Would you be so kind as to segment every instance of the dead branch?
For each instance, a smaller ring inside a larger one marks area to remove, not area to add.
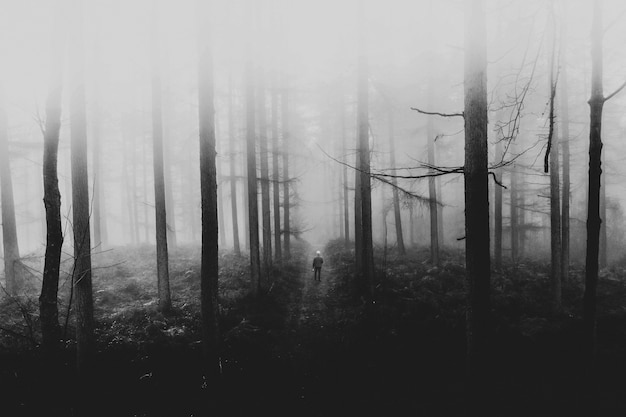
[[[417,111],[419,113],[427,115],[435,115],[443,117],[464,117],[464,113],[463,112],[459,113],[449,113],[431,112],[422,110],[418,108],[412,107],[411,106],[411,110]]]
[[[609,100],[619,93],[620,92],[626,87],[626,80],[622,85],[617,88],[614,92],[605,97],[603,101],[605,102]]]

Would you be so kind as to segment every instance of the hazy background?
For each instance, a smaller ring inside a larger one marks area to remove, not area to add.
[[[109,242],[114,246],[154,241],[150,92],[150,21],[157,18],[162,72],[166,150],[175,205],[169,208],[179,242],[199,243],[199,196],[196,25],[195,0],[131,0],[86,0],[86,67],[89,140],[93,140],[94,126],[98,122],[102,144],[104,201]],[[239,0],[214,2],[213,20],[215,67],[217,139],[221,173],[229,172],[229,140],[234,140],[240,161],[245,132],[242,91],[245,60],[253,59],[269,80],[286,80],[292,105],[291,166],[298,202],[294,217],[305,239],[317,244],[339,235],[340,165],[324,154],[352,163],[355,133],[357,1]],[[370,65],[370,115],[373,171],[389,169],[389,114],[393,114],[397,168],[416,166],[426,160],[426,117],[410,110],[411,106],[443,112],[460,112],[463,105],[463,1],[366,1],[366,48]],[[546,191],[549,178],[542,171],[547,121],[549,42],[550,8],[555,7],[557,33],[566,25],[567,56],[572,158],[572,223],[584,221],[587,163],[591,1],[486,1],[487,12],[490,101],[493,110],[529,80],[537,61],[524,107],[520,135],[509,156],[527,150],[519,160],[527,174],[528,196],[534,211],[526,213],[526,222],[548,225]],[[39,122],[45,117],[45,101],[50,70],[50,40],[53,32],[64,29],[59,13],[68,13],[68,3],[58,0],[0,0],[0,83],[8,112],[10,149],[20,245],[24,253],[43,250],[45,242],[42,178],[43,138]],[[625,189],[626,92],[606,104],[603,129],[607,180],[607,197],[612,205],[609,216],[610,233],[622,232]],[[604,77],[606,95],[626,80],[626,2],[605,0]],[[459,175],[440,178],[446,245],[461,245],[456,239],[463,236],[463,180]],[[438,164],[449,167],[462,165],[463,158],[462,120],[435,117]],[[64,85],[64,108],[59,157],[59,177],[64,215],[70,214],[68,90]],[[384,241],[383,211],[389,206],[390,189],[373,182],[374,240]],[[428,244],[427,205],[415,207],[414,241],[418,244]],[[225,244],[232,243],[228,182],[222,178]],[[427,181],[405,181],[400,186],[427,196]],[[228,130],[228,94],[235,95],[235,130]],[[135,210],[141,224],[135,233],[129,230],[129,210]],[[386,219],[390,244],[396,243],[392,215]],[[405,241],[409,240],[408,210],[404,210]],[[240,237],[246,236],[242,226],[247,212],[240,208]],[[429,102],[427,94],[429,83],[433,86],[433,102]],[[490,112],[490,131],[499,114]],[[72,77],[72,69],[66,66],[65,81]],[[242,182],[238,183],[241,203],[243,196]],[[347,151],[340,145],[345,136]]]

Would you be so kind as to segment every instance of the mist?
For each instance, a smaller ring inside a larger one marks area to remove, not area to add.
[[[204,230],[201,178],[202,141],[214,135],[217,239],[221,280],[244,260],[242,273],[269,293],[294,258],[306,268],[318,249],[337,272],[341,261],[355,258],[354,276],[359,276],[361,209],[361,180],[371,181],[371,212],[367,212],[371,236],[371,274],[364,300],[375,305],[373,292],[385,290],[384,280],[403,275],[392,268],[414,257],[421,259],[406,270],[432,277],[454,263],[465,269],[468,229],[466,181],[472,167],[468,165],[468,67],[486,52],[485,90],[487,102],[486,144],[489,228],[482,230],[491,258],[492,279],[504,288],[509,273],[539,263],[551,271],[534,274],[547,279],[563,272],[563,281],[551,281],[559,314],[570,309],[560,310],[561,285],[575,275],[581,290],[588,265],[590,174],[590,106],[594,94],[592,44],[594,0],[483,1],[484,49],[470,50],[469,37],[482,34],[480,27],[467,27],[468,1],[350,0],[237,0],[204,2],[194,0],[25,1],[0,3],[0,108],[5,139],[2,211],[13,211],[20,256],[12,254],[31,269],[28,287],[34,295],[41,290],[44,259],[49,232],[44,202],[44,139],[50,116],[50,100],[60,73],[60,124],[57,167],[64,259],[79,258],[74,238],[72,162],[74,98],[83,94],[89,222],[96,291],[106,291],[96,268],[115,268],[136,256],[152,260],[144,266],[147,276],[169,268],[173,277],[199,276]],[[617,0],[602,0],[601,79],[605,101],[601,115],[602,172],[599,202],[599,275],[625,265],[626,229],[626,167],[626,93],[621,91],[626,80],[626,4]],[[249,187],[256,182],[257,208],[251,209]],[[261,260],[255,273],[253,225]],[[72,265],[63,264],[60,274],[73,277]],[[165,252],[160,252],[159,233],[167,234]],[[202,91],[211,92],[210,107],[204,107]],[[13,231],[3,226],[4,247]],[[565,259],[555,271],[557,251]],[[165,206],[159,212],[159,189]],[[210,67],[210,82],[202,75]],[[4,198],[10,187],[12,203]],[[247,171],[254,161],[256,174]]]

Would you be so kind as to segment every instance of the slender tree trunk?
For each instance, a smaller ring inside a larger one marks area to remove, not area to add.
[[[608,254],[607,221],[606,189],[606,174],[601,176],[600,197],[600,217],[602,220],[600,228],[599,257],[599,268],[601,269],[606,268],[607,264]],[[601,155],[601,161],[604,161],[604,153],[602,150]]]
[[[274,242],[276,259],[280,261],[282,258],[281,231],[280,200],[280,188],[279,165],[280,149],[279,144],[278,121],[278,98],[276,76],[271,80],[273,81],[271,97],[272,101],[272,108],[271,106],[272,116],[271,128],[272,134],[272,179],[274,228]]]
[[[232,76],[229,80],[229,96],[228,100],[229,122],[229,144],[230,162],[229,166],[231,202],[231,210],[233,233],[233,245],[236,256],[241,256],[241,251],[239,237],[238,214],[237,200],[236,159],[236,151],[235,144],[237,139],[234,109],[234,102],[232,80]]]
[[[217,187],[215,125],[214,116],[214,90],[213,71],[211,5],[204,1],[198,0],[198,50],[199,56],[198,67],[199,139],[202,222],[201,299],[203,349],[206,371],[210,376],[217,376],[219,372],[219,348],[220,344],[219,325],[218,281],[218,210]]]
[[[85,377],[89,375],[95,349],[91,260],[90,213],[87,143],[85,85],[84,66],[84,10],[82,1],[73,1],[75,22],[71,26],[73,33],[70,38],[73,42],[70,48],[71,68],[73,69],[70,102],[71,160],[73,223],[74,245],[74,267],[73,284],[75,288],[76,304],[76,330],[77,352],[77,366],[79,374]]]
[[[430,226],[430,246],[431,264],[438,265],[440,264],[439,253],[439,229],[438,225],[439,221],[438,216],[438,205],[436,183],[436,178],[432,176],[428,178],[429,194],[429,204]],[[434,145],[435,137],[432,117],[429,117],[427,123],[427,153],[429,165],[434,166],[436,165],[434,150]],[[432,103],[432,87],[429,86],[429,102]]]
[[[561,229],[560,188],[558,146],[559,142],[558,137],[557,126],[555,123],[555,102],[557,83],[555,75],[556,45],[556,31],[553,30],[552,54],[550,61],[550,90],[549,135],[548,139],[551,150],[549,157],[550,183],[550,210],[551,260],[552,307],[555,313],[561,312],[561,282],[562,274],[561,270],[562,264]]]
[[[437,213],[438,235],[438,247],[441,248],[445,246],[444,220],[444,208],[443,204],[437,204]],[[435,179],[436,188],[437,192],[437,197],[439,202],[443,202],[442,183],[443,179],[444,178],[440,176]],[[435,151],[434,160],[437,161],[436,145],[435,147]]]
[[[246,66],[246,141],[248,200],[248,207],[249,241],[252,291],[255,295],[259,295],[261,291],[260,249],[259,246],[259,222],[257,180],[256,155],[255,120],[255,105],[254,74],[253,63],[249,57]],[[251,47],[249,46],[247,55],[250,56],[251,52]],[[252,38],[247,40],[252,43]],[[251,38],[253,34],[247,35]]]
[[[342,102],[340,111],[341,113],[341,128],[342,150],[344,157],[344,164],[342,168],[343,196],[343,212],[345,244],[347,248],[350,243],[350,228],[349,205],[349,188],[348,179],[347,158],[347,145],[346,134],[345,117],[346,119],[345,110],[345,103]]]
[[[359,1],[359,40],[358,63],[357,116],[358,120],[359,166],[361,210],[361,236],[362,242],[361,271],[365,292],[370,298],[374,296],[374,273],[372,227],[371,183],[370,176],[369,117],[369,102],[368,61],[365,49],[365,2]]]
[[[282,141],[283,145],[282,153],[283,181],[283,224],[284,256],[287,260],[290,256],[290,236],[291,232],[290,217],[290,189],[289,185],[290,181],[289,172],[289,147],[290,137],[289,114],[289,95],[286,81],[283,90],[281,104]]]
[[[224,212],[224,196],[222,184],[224,183],[223,179],[222,166],[223,162],[221,158],[216,158],[216,170],[217,192],[217,210],[218,214],[219,246],[226,247],[226,240]],[[221,133],[218,120],[215,120],[215,136],[219,138],[223,137],[223,133]],[[220,140],[215,141],[216,156],[221,154],[221,144]]]
[[[164,136],[164,167],[165,195],[167,219],[167,240],[169,248],[177,248],[176,215],[174,193],[172,177],[173,177],[172,167],[173,149],[172,145],[173,139],[171,124],[172,115],[171,92],[168,84],[164,96],[163,128]]]
[[[0,90],[0,197],[2,209],[2,226],[5,280],[7,293],[12,296],[17,295],[18,289],[21,284],[19,266],[20,258],[17,231],[12,181],[10,165],[10,159],[8,139],[8,128],[7,115],[4,106],[4,99]]]
[[[398,248],[401,254],[405,256],[406,252],[404,243],[402,227],[401,210],[399,198],[399,193],[397,187],[397,180],[392,177],[393,191],[393,200],[396,235]],[[390,164],[392,168],[396,168],[395,151],[395,140],[392,110],[389,111],[389,135],[390,157]]]
[[[494,266],[496,271],[502,271],[502,202],[503,191],[501,186],[497,184],[494,184],[494,261]],[[498,136],[495,148],[495,163],[498,164],[503,160],[502,138]],[[496,177],[496,181],[501,184],[502,182],[502,168],[496,168],[494,173]]]
[[[55,36],[52,45],[54,58],[51,77],[49,83],[46,104],[46,117],[44,135],[43,174],[43,181],[44,193],[43,200],[46,213],[46,245],[41,293],[39,299],[40,316],[43,348],[48,353],[54,353],[59,346],[60,336],[60,329],[58,319],[58,286],[63,239],[61,209],[61,197],[59,189],[57,168],[59,140],[61,123],[62,95],[63,65],[62,52],[65,48],[62,36]]]
[[[362,217],[362,199],[361,174],[359,170],[355,170],[355,177],[354,184],[355,188],[354,205],[354,213],[355,257],[355,266],[357,273],[361,272],[363,267],[363,263],[362,259],[363,255],[363,240]],[[359,136],[357,133],[356,138],[356,147],[357,151],[355,154],[355,166],[360,168],[361,164],[360,163]]]
[[[561,233],[562,253],[561,257],[562,263],[561,271],[562,275],[562,281],[564,282],[568,279],[570,259],[570,153],[569,114],[569,97],[567,67],[567,34],[566,23],[567,19],[563,19],[561,39],[562,44],[560,50],[561,61],[560,70],[560,95],[561,133],[562,161],[563,183],[561,213],[561,220],[562,224]]]
[[[562,125],[562,143],[563,161],[562,165],[563,173],[562,210],[562,267],[561,269],[563,282],[567,281],[569,277],[570,255],[570,200],[571,196],[570,187],[570,157],[569,140],[570,142],[568,123],[566,109],[567,105],[565,103],[561,113],[563,118]],[[562,100],[567,99],[564,95]]]
[[[518,227],[519,225],[518,216],[519,212],[518,207],[519,202],[518,191],[519,186],[518,183],[518,175],[516,164],[512,164],[510,171],[511,178],[510,203],[510,228],[511,250],[511,260],[514,265],[518,262],[519,248],[519,231]]]
[[[603,90],[602,18],[600,2],[594,2],[591,36],[591,56],[592,60],[590,110],[589,163],[587,236],[585,276],[585,289],[583,299],[583,335],[582,346],[583,350],[584,388],[585,408],[589,415],[593,414],[597,402],[596,393],[595,357],[596,349],[596,298],[598,278],[599,260],[600,229],[602,220],[600,216],[600,193],[602,170],[601,166],[602,142],[601,134],[603,106],[605,101]]]
[[[490,331],[490,256],[489,233],[489,196],[488,173],[487,130],[488,121],[487,88],[486,32],[482,0],[473,0],[466,3],[465,19],[465,78],[464,82],[465,96],[465,158],[464,169],[465,189],[466,275],[468,292],[467,315],[467,380],[468,410],[471,415],[489,415],[490,388],[488,343]]]
[[[156,224],[155,230],[156,242],[159,311],[169,311],[171,307],[171,299],[169,279],[169,270],[167,238],[167,225],[165,191],[164,171],[163,166],[163,136],[162,113],[162,98],[157,26],[157,12],[156,3],[154,3],[154,13],[152,25],[152,112],[153,155],[155,216]]]
[[[409,213],[410,235],[410,241],[411,247],[414,247],[416,243],[415,230],[415,229],[414,206],[412,201],[409,206]]]
[[[103,181],[102,180],[103,170],[101,166],[102,160],[102,151],[101,147],[102,135],[102,126],[101,124],[102,114],[98,95],[96,94],[93,109],[94,114],[93,119],[93,143],[92,155],[93,173],[94,177],[93,182],[93,218],[94,222],[93,226],[94,240],[94,244],[101,249],[105,247],[107,238],[105,218],[105,210],[103,210],[104,202],[102,198]]]
[[[272,240],[270,202],[269,165],[269,152],[268,148],[266,107],[265,76],[263,68],[259,70],[256,101],[257,99],[257,108],[259,139],[260,172],[261,192],[262,242],[263,240],[262,260],[262,270],[264,279],[267,284],[269,278],[270,268],[272,261]]]

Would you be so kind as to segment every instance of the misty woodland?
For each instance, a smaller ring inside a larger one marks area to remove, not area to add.
[[[6,0],[0,2],[0,139],[1,242],[0,291],[0,416],[494,416],[626,416],[626,180],[626,2],[613,0]]]

